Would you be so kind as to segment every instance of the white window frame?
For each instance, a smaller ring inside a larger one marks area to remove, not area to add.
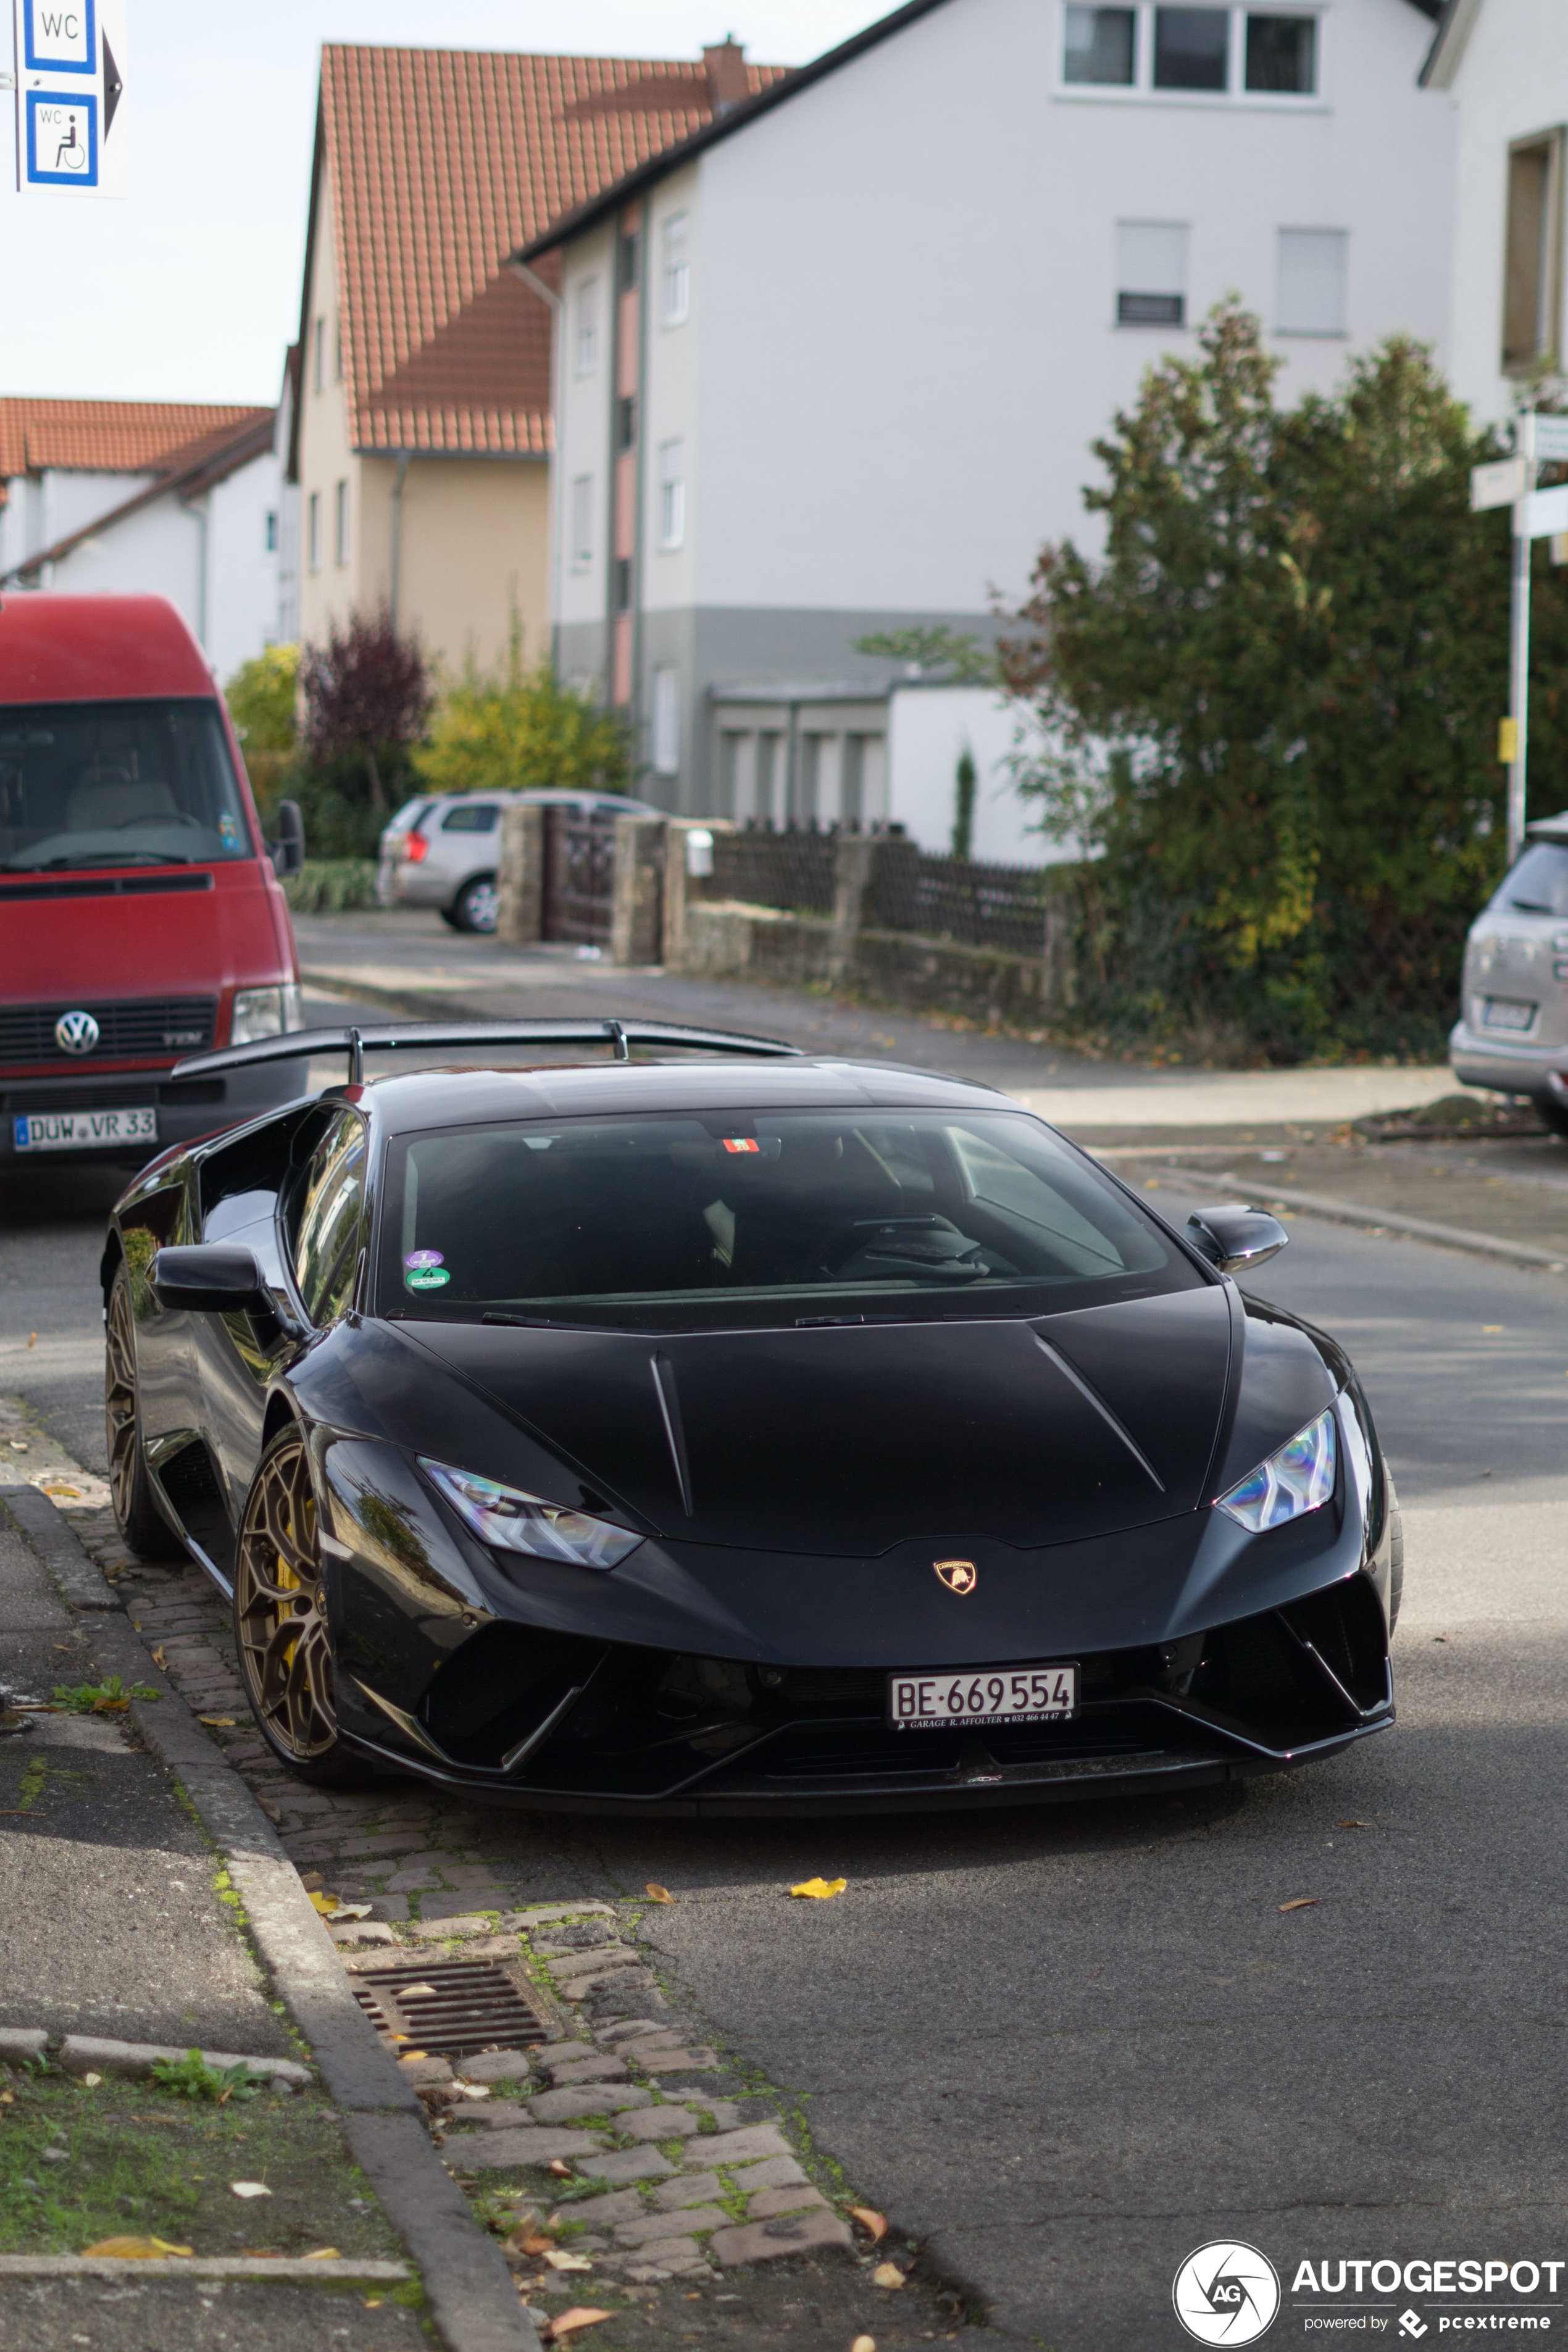
[[[684,545],[686,526],[686,481],[684,468],[684,441],[675,437],[661,444],[658,450],[658,546],[661,551],[673,551]]]
[[[684,210],[666,216],[661,227],[662,269],[662,325],[668,330],[684,324],[689,316],[690,301],[689,213]]]
[[[1224,7],[1228,12],[1226,87],[1222,90],[1155,89],[1153,80],[1155,9],[1163,0],[1104,0],[1104,5],[1130,5],[1135,16],[1133,79],[1129,85],[1068,82],[1065,73],[1068,0],[1058,0],[1053,97],[1060,100],[1107,103],[1242,108],[1290,111],[1327,110],[1330,104],[1331,9],[1317,0],[1186,0],[1186,5]],[[1310,93],[1249,91],[1244,88],[1247,17],[1252,14],[1310,18],[1316,23],[1316,89]]]
[[[334,541],[335,562],[340,567],[346,567],[350,561],[349,484],[347,478],[339,478],[334,487]]]
[[[679,752],[679,672],[673,665],[660,665],[653,670],[651,698],[651,755],[654,772],[667,777],[679,775],[680,764]]]
[[[575,375],[581,381],[597,373],[599,361],[599,277],[595,275],[580,281],[574,292],[574,363]]]
[[[577,574],[591,570],[594,554],[594,475],[585,474],[574,478],[572,482],[569,515],[570,548],[570,569]]]
[[[1282,225],[1276,231],[1274,335],[1290,339],[1345,341],[1349,335],[1349,230],[1336,227],[1305,227]],[[1337,239],[1340,259],[1340,323],[1334,327],[1287,324],[1282,314],[1281,290],[1284,278],[1285,240],[1290,236]]]
[[[1119,330],[1134,332],[1181,333],[1187,331],[1191,317],[1190,292],[1192,225],[1182,221],[1118,220],[1115,226],[1116,249],[1113,323]],[[1136,264],[1123,265],[1123,232],[1135,237],[1142,231],[1182,240],[1181,286],[1122,285],[1123,276],[1167,276],[1172,274],[1163,269],[1139,271]],[[1125,319],[1121,315],[1123,296],[1142,296],[1181,300],[1182,317],[1175,320]]]

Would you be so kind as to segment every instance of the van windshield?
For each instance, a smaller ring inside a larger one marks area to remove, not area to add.
[[[0,871],[202,863],[253,856],[254,847],[218,711],[210,700],[195,698],[0,706]]]
[[[1559,919],[1568,916],[1568,847],[1539,841],[1531,845],[1505,878],[1490,905],[1494,911],[1523,911]]]

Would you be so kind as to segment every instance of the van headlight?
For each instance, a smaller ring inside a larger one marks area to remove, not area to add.
[[[419,1466],[479,1539],[496,1549],[554,1559],[600,1570],[613,1570],[645,1539],[633,1531],[424,1457],[417,1457]]]
[[[1268,1531],[1321,1507],[1332,1495],[1336,1459],[1334,1414],[1329,1408],[1216,1501],[1215,1506],[1250,1533]]]
[[[300,988],[295,982],[238,991],[233,1001],[230,1044],[235,1045],[272,1037],[303,1027]]]

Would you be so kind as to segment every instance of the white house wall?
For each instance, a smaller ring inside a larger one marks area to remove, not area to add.
[[[283,473],[279,457],[270,449],[216,484],[207,495],[208,528],[205,647],[221,679],[280,635],[279,536]],[[273,518],[272,548],[268,546],[268,517]]]
[[[1568,122],[1568,52],[1563,0],[1485,0],[1474,17],[1448,90],[1432,92],[1435,102],[1452,108],[1457,117],[1457,160],[1453,200],[1453,376],[1456,387],[1479,417],[1501,419],[1511,412],[1513,386],[1501,369],[1504,251],[1509,148],[1510,142]]]
[[[927,852],[946,856],[951,850],[956,806],[956,771],[965,748],[974,756],[976,781],[971,853],[977,861],[1036,866],[1076,854],[1030,829],[1031,805],[1016,793],[1013,758],[1038,748],[1038,730],[1025,707],[1007,702],[990,688],[917,687],[894,688],[889,698],[888,725],[888,818],[900,824]]]
[[[584,679],[602,678],[605,656],[605,628],[608,606],[613,485],[611,455],[615,288],[615,231],[608,223],[571,247],[563,283],[563,309],[558,327],[556,449],[553,462],[561,478],[553,559],[554,583],[553,619],[558,631],[571,632],[559,649],[563,673]],[[593,373],[578,376],[575,346],[578,295],[583,285],[592,279],[598,288],[598,353]],[[591,483],[590,556],[585,567],[575,568],[572,545],[574,483],[584,478]]]

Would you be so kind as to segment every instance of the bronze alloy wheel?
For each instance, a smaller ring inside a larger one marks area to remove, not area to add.
[[[289,1764],[320,1775],[345,1756],[340,1742],[333,1700],[333,1670],[322,1591],[316,1505],[306,1445],[299,1430],[291,1428],[279,1434],[263,1454],[248,1496],[239,1536],[234,1600],[235,1622],[241,1663],[251,1706],[270,1743]]]
[[[180,1547],[153,1504],[141,1444],[133,1314],[130,1274],[122,1264],[114,1275],[106,1318],[105,1412],[111,1499],[118,1528],[134,1551],[143,1558],[163,1558],[177,1553]]]

